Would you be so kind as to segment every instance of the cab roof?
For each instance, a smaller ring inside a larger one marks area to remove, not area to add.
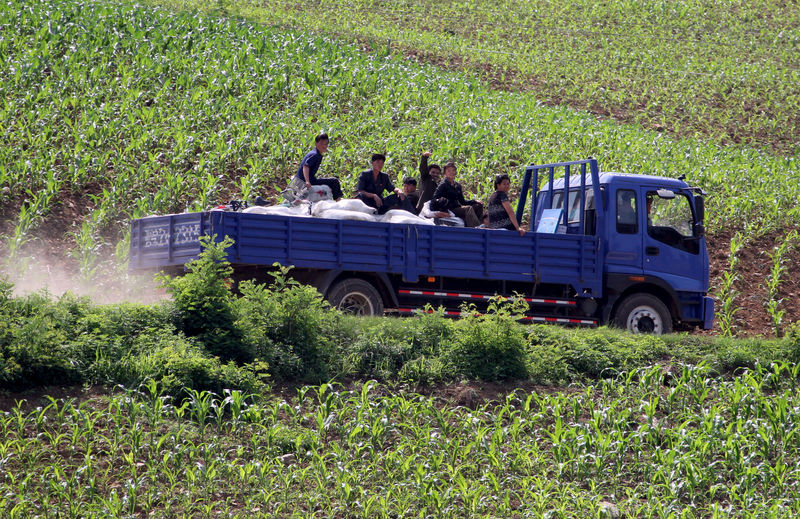
[[[652,186],[661,188],[676,189],[686,189],[691,187],[686,182],[675,178],[650,175],[621,173],[613,172],[603,172],[599,174],[599,185],[643,186]],[[580,187],[581,175],[571,175],[569,183],[571,189]],[[564,185],[564,179],[563,176],[554,180],[553,185],[553,189],[563,189]],[[591,176],[587,172],[585,182],[586,187],[592,185]],[[540,190],[549,190],[549,182],[548,181]],[[545,178],[548,178],[545,173]]]

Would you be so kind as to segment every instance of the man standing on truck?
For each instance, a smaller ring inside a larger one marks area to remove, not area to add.
[[[372,169],[364,171],[360,174],[357,185],[357,198],[363,201],[366,205],[378,209],[378,214],[384,214],[390,209],[397,208],[416,213],[402,190],[394,186],[387,174],[382,171],[385,161],[385,155],[376,153],[371,156]],[[383,197],[383,191],[393,192],[389,196]]]
[[[428,160],[431,155],[431,151],[427,151],[422,154],[420,161],[419,170],[421,175],[419,185],[419,199],[416,206],[418,214],[426,202],[432,199],[440,180],[441,172],[441,168],[435,164],[428,164]]]
[[[332,198],[336,200],[340,199],[343,195],[340,184],[339,179],[335,177],[327,178],[317,178],[316,174],[321,164],[324,153],[328,152],[329,138],[327,134],[323,133],[315,136],[315,148],[306,154],[300,163],[296,174],[288,186],[297,193],[307,189],[314,185],[324,185],[330,188]]]
[[[455,181],[456,169],[454,162],[448,162],[444,167],[444,179],[439,184],[433,196],[434,200],[443,197],[448,200],[448,205],[447,209],[453,212],[457,216],[463,219],[467,227],[478,227],[481,223],[483,215],[483,204],[476,200],[465,200],[461,184]]]

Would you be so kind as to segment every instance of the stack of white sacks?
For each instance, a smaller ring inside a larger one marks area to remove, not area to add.
[[[311,202],[304,200],[297,200],[290,205],[262,206],[255,206],[247,208],[242,212],[258,214],[274,214],[291,216],[312,217],[331,219],[368,221],[411,224],[428,225],[435,225],[432,219],[420,217],[404,210],[398,209],[389,210],[385,215],[377,215],[377,210],[368,206],[359,199],[343,199],[338,201],[326,200]]]

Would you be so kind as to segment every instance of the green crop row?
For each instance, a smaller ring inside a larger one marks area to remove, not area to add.
[[[747,148],[726,148],[696,140],[675,140],[635,125],[622,126],[565,108],[547,107],[529,95],[496,91],[464,74],[408,62],[384,51],[364,55],[357,47],[326,38],[270,28],[212,14],[179,12],[94,0],[5,0],[0,15],[0,119],[0,202],[13,220],[4,245],[12,251],[21,249],[58,205],[75,200],[83,220],[72,225],[76,255],[89,274],[101,258],[124,257],[125,230],[129,219],[155,213],[202,209],[231,198],[248,198],[282,189],[317,132],[325,129],[333,136],[331,152],[323,164],[323,173],[340,175],[348,193],[373,150],[388,152],[387,170],[393,175],[413,174],[420,151],[432,149],[435,161],[456,160],[460,177],[474,194],[486,197],[494,174],[507,171],[516,182],[523,174],[519,165],[593,156],[600,159],[601,169],[669,175],[687,174],[690,181],[715,195],[709,202],[710,229],[750,224],[755,233],[796,223],[800,184],[782,180],[798,174],[797,162]]]
[[[371,381],[348,389],[336,384],[300,388],[282,398],[231,391],[218,394],[192,390],[179,400],[163,395],[151,380],[137,390],[76,400],[48,398],[42,403],[21,400],[0,411],[0,514],[6,518],[183,517],[425,517],[795,517],[800,511],[800,413],[797,365],[775,364],[725,379],[711,377],[705,368],[685,365],[666,372],[660,365],[636,370],[589,385],[576,385],[566,392],[519,390],[510,394],[489,394],[489,404],[477,396],[462,406]]]
[[[593,1],[557,2],[514,1],[506,3],[416,0],[409,1],[329,0],[308,4],[278,0],[240,0],[209,2],[190,0],[150,0],[154,3],[241,13],[266,24],[367,41],[379,45],[387,44],[406,53],[473,70],[499,85],[529,91],[548,104],[569,104],[603,115],[683,136],[701,134],[719,143],[744,143],[788,154],[800,152],[800,62],[797,51],[800,44],[800,15],[795,7],[776,0],[737,2],[735,7],[708,0],[694,0],[676,3],[621,0],[599,4]]]

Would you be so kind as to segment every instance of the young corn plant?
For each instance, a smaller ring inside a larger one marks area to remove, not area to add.
[[[721,335],[729,337],[733,336],[736,325],[736,320],[735,315],[740,309],[737,305],[737,299],[740,293],[734,286],[739,278],[736,269],[739,259],[737,255],[741,249],[745,241],[745,236],[741,233],[736,233],[732,239],[730,245],[727,269],[723,272],[719,287],[717,291],[717,298],[720,302],[720,306],[717,314]]]
[[[771,319],[773,328],[777,337],[783,336],[783,320],[786,310],[782,308],[783,299],[779,297],[779,286],[785,273],[788,271],[785,263],[787,254],[796,246],[798,239],[798,232],[795,230],[785,237],[782,243],[774,248],[771,252],[768,252],[771,262],[771,267],[770,272],[765,281],[765,286],[767,294],[767,299],[764,304],[767,311]]]

